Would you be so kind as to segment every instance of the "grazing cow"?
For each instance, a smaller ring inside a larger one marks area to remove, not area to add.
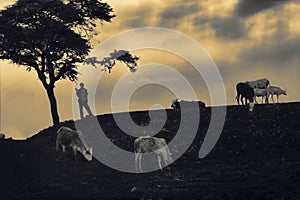
[[[236,86],[237,95],[236,98],[239,106],[240,99],[242,103],[244,106],[244,102],[243,100],[245,97],[246,101],[245,103],[246,105],[248,100],[251,102],[249,103],[253,103],[254,99],[254,92],[253,88],[248,85],[249,84],[243,83],[238,83]]]
[[[256,99],[256,97],[262,97],[262,104],[265,96],[265,103],[268,103],[267,93],[267,89],[264,89],[254,88],[254,93],[255,97],[254,98],[256,103],[258,103]]]
[[[264,78],[262,79],[261,79],[253,81],[246,81],[245,83],[247,84],[254,89],[255,88],[261,89],[265,89],[270,85],[270,81],[268,79]]]
[[[162,159],[164,159],[165,165],[167,165],[173,162],[171,155],[172,155],[170,152],[165,139],[148,136],[143,136],[136,138],[134,142],[135,162],[135,166],[136,170],[138,170],[142,171],[141,162],[143,152],[144,153],[148,153],[153,152],[157,154],[158,161],[159,167],[162,171],[161,160]]]
[[[87,145],[84,140],[81,132],[80,131],[76,131],[64,126],[60,128],[59,129],[57,133],[56,148],[57,153],[59,150],[60,145],[62,147],[62,151],[65,152],[67,146],[68,146],[72,147],[74,155],[76,156],[78,150],[88,161],[91,161],[92,159],[92,148],[88,148]]]
[[[5,134],[1,133],[0,134],[0,139],[5,139]]]
[[[272,100],[274,104],[274,100],[273,95],[275,94],[277,97],[277,103],[279,103],[279,95],[284,94],[282,95],[287,95],[286,91],[282,89],[279,87],[274,86],[270,86],[267,90],[267,96],[268,98],[270,94],[272,96]]]
[[[196,104],[199,104],[197,105],[201,108],[204,108],[205,107],[205,103],[201,101],[183,101],[185,100],[179,101],[178,99],[177,97],[177,99],[172,101],[171,107],[174,109],[180,109],[181,106],[179,105],[182,105],[182,107],[192,107]]]

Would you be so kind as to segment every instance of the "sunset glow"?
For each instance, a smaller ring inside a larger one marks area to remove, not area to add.
[[[131,29],[143,27],[161,27],[178,31],[190,37],[206,50],[218,67],[224,81],[228,105],[236,104],[235,97],[236,93],[235,88],[236,83],[249,80],[255,80],[261,78],[267,78],[271,81],[271,85],[279,86],[287,90],[287,96],[283,96],[281,102],[287,102],[300,101],[299,79],[300,73],[300,4],[296,1],[285,1],[275,4],[263,6],[256,2],[245,5],[245,0],[228,0],[198,1],[172,0],[168,1],[156,0],[152,1],[144,0],[108,0],[107,3],[113,7],[116,16],[111,23],[106,23],[98,27],[99,35],[94,38],[92,42],[94,46],[117,34]],[[48,100],[35,72],[26,72],[26,68],[17,66],[6,61],[0,60],[2,104],[1,109],[1,131],[9,137],[23,139],[51,125],[51,119]],[[195,78],[190,70],[191,66],[186,60],[169,52],[164,52],[157,50],[143,49],[132,52],[140,57],[139,65],[144,65],[151,63],[159,63],[170,66],[187,76],[191,82],[198,84],[196,93],[199,99],[210,105],[211,100],[204,81]],[[149,109],[156,102],[168,108],[174,97],[170,92],[163,93],[160,87],[146,87],[137,92],[130,103],[130,110],[142,110]],[[111,112],[110,106],[109,91],[114,85],[118,78],[129,71],[120,63],[111,73],[104,75],[101,87],[105,93],[96,94],[96,110],[98,115]],[[60,81],[55,89],[61,121],[70,120],[73,116],[71,101],[73,90],[73,83],[66,81]],[[13,4],[15,0],[1,0],[0,8]],[[132,42],[139,42],[138,39],[145,40],[150,38],[145,34],[144,38],[131,38]],[[162,93],[159,97],[150,95],[148,91]],[[164,42],[169,42],[167,37]],[[152,73],[160,73],[156,71]]]

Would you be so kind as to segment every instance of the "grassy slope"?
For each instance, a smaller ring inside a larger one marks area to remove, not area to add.
[[[192,145],[182,157],[163,171],[159,171],[143,174],[130,174],[119,172],[108,167],[95,160],[88,162],[79,156],[75,160],[71,152],[65,155],[57,154],[55,150],[56,128],[49,128],[24,141],[0,141],[0,186],[1,198],[23,198],[44,197],[48,198],[95,197],[120,198],[164,198],[199,197],[206,199],[300,199],[299,185],[300,184],[300,102],[274,105],[256,105],[254,113],[249,113],[246,107],[231,106],[227,107],[227,115],[225,125],[221,136],[217,144],[207,157],[199,159],[197,155],[206,132],[210,118],[210,107],[202,110],[200,124],[197,135]],[[107,136],[123,149],[132,150],[134,138],[123,133],[115,124],[111,115],[105,115],[97,117]],[[173,138],[177,131],[180,120],[187,121],[191,119],[180,119],[180,111],[167,110],[168,119],[164,129],[157,136],[164,137],[169,141]],[[147,124],[149,120],[148,112],[137,112],[131,114],[137,124]],[[62,124],[74,128],[74,122],[69,121]]]

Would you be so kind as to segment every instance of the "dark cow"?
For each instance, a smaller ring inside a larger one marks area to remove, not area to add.
[[[187,101],[183,100],[179,101],[178,99],[175,100],[173,100],[171,106],[172,108],[176,110],[176,109],[180,109],[180,105],[182,105],[182,107],[189,108],[189,107],[193,108],[193,106],[197,105],[197,103],[200,108],[205,108],[205,106],[206,106],[204,102],[200,101]]]
[[[245,104],[249,104],[247,102],[249,99],[250,103],[253,103],[255,95],[254,93],[254,89],[247,84],[245,83],[238,83],[236,86],[237,95],[236,98],[239,106],[240,104],[240,99],[242,103],[244,106],[244,102],[243,100],[245,97],[246,101]]]

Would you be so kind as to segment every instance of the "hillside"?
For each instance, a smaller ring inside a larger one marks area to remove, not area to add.
[[[300,103],[286,103],[282,104],[256,105],[253,113],[249,113],[248,109],[243,106],[228,106],[226,119],[223,131],[218,142],[212,151],[203,159],[198,159],[198,153],[207,130],[210,118],[210,107],[201,110],[199,129],[193,143],[183,156],[162,171],[158,171],[142,174],[133,174],[120,172],[104,165],[95,159],[89,163],[79,154],[75,159],[71,152],[64,155],[55,153],[56,128],[50,127],[23,141],[5,140],[0,140],[0,189],[1,199],[31,199],[40,198],[45,199],[96,198],[165,199],[179,199],[183,198],[206,199],[300,199]],[[129,151],[133,150],[134,137],[125,134],[115,125],[112,115],[101,115],[98,119],[107,136],[117,145]],[[167,142],[171,140],[178,129],[180,120],[190,120],[180,118],[180,111],[167,110],[168,119],[162,131],[156,136],[166,138]],[[149,117],[148,112],[131,112],[132,117],[137,124],[149,124]],[[66,121],[61,124],[74,128],[74,121]]]

